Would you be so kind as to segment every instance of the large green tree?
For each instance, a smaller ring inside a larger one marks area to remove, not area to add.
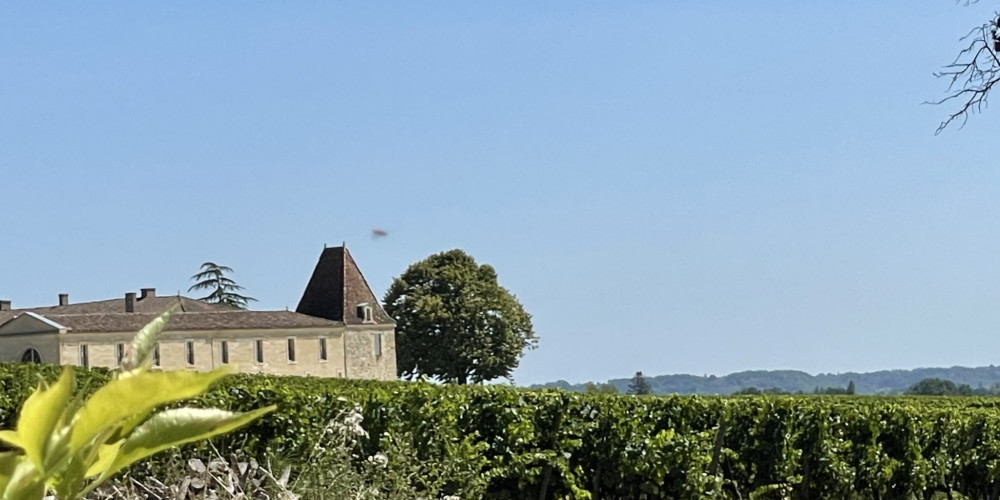
[[[496,271],[489,265],[480,265],[470,256],[461,250],[452,250],[431,256],[412,265],[392,283],[384,298],[384,310],[396,320],[397,373],[407,379],[423,376],[460,384],[477,383],[511,375],[524,351],[536,347],[537,341],[529,315],[514,295],[498,284]]]
[[[222,305],[235,309],[246,310],[250,302],[257,302],[255,298],[239,294],[244,288],[226,275],[234,272],[232,268],[211,262],[205,262],[200,266],[200,271],[191,277],[195,283],[187,291],[204,290],[212,290],[209,294],[199,299],[206,302]]]

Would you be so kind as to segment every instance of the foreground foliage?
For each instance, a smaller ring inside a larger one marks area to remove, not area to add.
[[[157,452],[233,430],[270,411],[273,407],[241,413],[217,409],[175,408],[156,411],[160,407],[204,393],[210,385],[226,374],[222,370],[205,373],[187,372],[150,372],[156,338],[170,316],[169,311],[138,332],[133,348],[134,362],[128,362],[85,401],[77,396],[76,378],[72,369],[64,368],[55,383],[39,385],[22,404],[15,422],[5,422],[6,426],[16,424],[15,430],[0,431],[0,440],[14,450],[0,452],[0,497],[4,500],[37,500],[50,493],[63,500],[80,498],[123,469]]]
[[[805,396],[694,397],[624,396],[524,390],[498,386],[442,386],[424,383],[382,382],[233,375],[198,401],[202,405],[240,411],[275,404],[278,410],[213,441],[224,456],[237,450],[262,462],[273,456],[292,466],[292,481],[314,482],[320,490],[344,475],[377,465],[384,471],[382,483],[371,483],[379,495],[405,497],[404,491],[427,492],[428,499],[452,494],[464,498],[852,498],[860,499],[927,498],[951,494],[953,498],[995,498],[1000,491],[1000,399],[980,398]],[[320,460],[333,423],[354,412],[364,426],[351,443],[353,465],[323,479],[303,466]],[[55,368],[0,364],[0,423],[6,423],[24,392],[23,384],[36,371],[53,373]],[[207,450],[200,445],[188,445],[184,454]],[[156,461],[135,467],[157,470]]]

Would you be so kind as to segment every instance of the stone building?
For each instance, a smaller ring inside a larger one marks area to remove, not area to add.
[[[179,305],[161,336],[154,358],[154,366],[164,369],[208,370],[231,364],[241,372],[292,375],[378,379],[396,379],[394,322],[383,310],[345,246],[324,249],[296,311],[240,311],[177,295],[161,296],[152,288],[126,293],[121,298],[73,304],[67,294],[60,294],[57,305],[14,310],[9,300],[0,300],[0,361],[19,361],[115,368],[130,354],[132,339],[137,331],[171,306]]]

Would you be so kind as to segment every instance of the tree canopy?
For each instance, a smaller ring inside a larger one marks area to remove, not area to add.
[[[912,395],[974,395],[973,389],[968,384],[955,384],[953,381],[936,378],[926,378],[917,382],[905,391],[905,394]]]
[[[503,377],[510,377],[525,349],[534,349],[537,343],[530,316],[513,294],[498,284],[496,271],[489,265],[480,265],[468,254],[458,249],[433,255],[412,265],[392,283],[384,298],[384,309],[397,322],[396,333],[397,370],[400,376],[411,380],[414,376],[425,376],[448,382],[477,383]]]
[[[616,386],[609,383],[601,383],[587,382],[584,387],[584,393],[618,394],[619,392]]]
[[[212,290],[209,294],[199,299],[203,301],[246,311],[250,302],[257,302],[255,298],[239,294],[244,288],[225,275],[234,273],[232,268],[211,262],[205,262],[200,266],[201,271],[190,277],[195,283],[187,291],[204,290]]]

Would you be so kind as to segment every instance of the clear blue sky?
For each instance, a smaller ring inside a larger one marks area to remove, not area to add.
[[[260,310],[295,307],[324,244],[347,243],[378,296],[410,264],[436,252],[460,247],[495,269],[532,315],[541,342],[515,372],[516,382],[580,381],[673,373],[720,374],[749,369],[800,369],[811,373],[996,363],[1000,358],[1000,179],[995,142],[1000,109],[973,117],[965,128],[932,134],[950,108],[920,105],[943,95],[945,83],[931,76],[962,47],[957,38],[992,15],[992,1],[962,8],[949,0],[917,1],[835,2],[4,2],[0,7],[0,296],[20,307],[53,304],[61,291],[77,301],[104,299],[146,286],[175,294],[206,259],[232,266]],[[375,225],[391,232],[384,240],[369,238]]]

